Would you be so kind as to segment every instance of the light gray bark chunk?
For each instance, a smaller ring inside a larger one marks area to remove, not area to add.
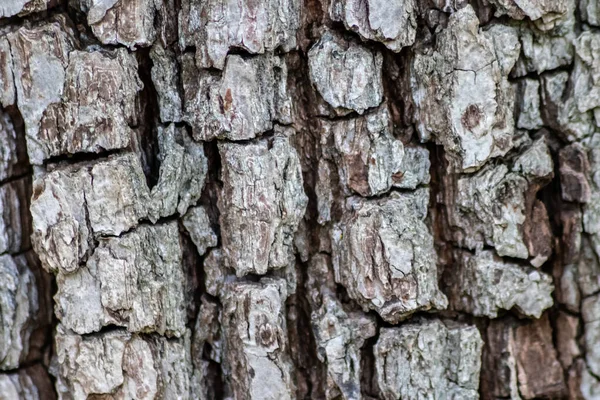
[[[600,295],[596,294],[583,300],[582,305],[582,316],[584,323],[584,332],[585,356],[587,365],[591,372],[596,376],[600,376],[600,349],[598,345],[600,338]]]
[[[598,262],[597,253],[598,247],[593,247],[595,237],[590,238],[592,239],[584,238],[582,242],[579,262],[575,266],[575,275],[578,288],[578,295],[580,291],[582,297],[586,297],[594,294],[600,292],[600,263]]]
[[[210,250],[205,259],[203,264],[205,275],[206,292],[213,296],[220,296],[227,281],[232,281],[234,273],[226,267],[222,248],[215,248]]]
[[[374,112],[350,119],[336,121],[320,120],[321,136],[321,143],[325,157],[334,160],[338,168],[339,179],[347,195],[355,193],[363,196],[370,196],[382,194],[388,191],[399,181],[402,174],[401,168],[404,154],[403,143],[392,135],[392,125],[387,106],[383,106]],[[333,146],[328,145],[333,142]]]
[[[198,251],[200,256],[204,255],[207,251],[207,248],[216,247],[218,243],[218,238],[211,226],[210,221],[206,212],[205,207],[201,206],[191,207],[182,218],[183,225],[189,234]]]
[[[451,308],[478,316],[486,316],[490,318],[496,318],[499,310],[509,310],[515,307],[523,314],[530,317],[539,318],[543,311],[552,306],[553,302],[551,294],[554,288],[551,277],[537,270],[502,261],[490,251],[484,250],[475,255],[466,251],[455,251],[456,265],[448,284],[448,296]]]
[[[315,194],[317,198],[318,223],[323,225],[331,220],[331,210],[334,200],[334,195],[333,190],[334,184],[331,179],[335,166],[323,159],[319,159],[318,166],[317,177],[315,185]]]
[[[327,399],[341,398],[346,399],[361,399],[361,349],[366,339],[373,337],[376,333],[375,319],[360,312],[345,312],[340,303],[333,294],[323,296],[321,308],[313,311],[311,318],[318,352],[317,354],[320,360],[327,365],[327,386],[326,393]]]
[[[151,225],[142,225],[133,231],[116,238],[102,239],[85,266],[72,273],[57,275],[56,314],[64,326],[79,334],[86,334],[100,330],[103,326],[112,325],[123,326],[132,332],[156,332],[160,334],[179,337],[184,334],[186,321],[185,276],[182,266],[182,249],[180,244],[177,224],[173,222],[167,224]]]
[[[526,240],[523,227],[530,223],[534,232],[543,232],[544,224],[531,224],[528,202],[528,197],[532,189],[536,189],[537,180],[550,178],[553,173],[553,162],[546,141],[542,138],[537,140],[517,157],[510,168],[504,164],[488,165],[473,175],[460,175],[454,185],[445,185],[449,198],[445,200],[448,205],[448,222],[452,229],[452,237],[461,246],[471,249],[482,248],[484,244],[493,246],[499,255],[526,259],[530,257],[540,257],[535,263],[543,263],[548,256],[547,251],[539,252],[529,244],[533,240]],[[547,223],[547,217],[543,220],[536,222]]]
[[[0,59],[11,59],[15,91],[12,100],[16,101],[25,124],[29,157],[31,164],[40,164],[48,157],[47,144],[40,140],[40,123],[45,110],[50,104],[60,102],[67,76],[65,70],[68,64],[70,51],[74,49],[74,40],[71,32],[66,26],[65,18],[59,17],[54,21],[37,27],[22,27],[17,31],[7,34],[9,46],[0,46]],[[3,101],[8,100],[11,96],[3,97]],[[11,104],[2,104],[6,107]]]
[[[574,85],[573,92],[573,98],[580,113],[584,113],[588,111],[596,112],[596,110],[600,105],[600,57],[597,52],[600,48],[600,34],[588,31],[583,33],[574,41],[575,49],[575,65],[571,79]]]
[[[600,26],[600,3],[596,0],[580,0],[579,5],[579,9],[581,14],[581,18],[589,24],[595,26]]]
[[[8,35],[9,47],[0,46],[0,59],[10,60],[16,91],[16,96],[6,90],[2,99],[5,106],[16,98],[26,126],[28,152],[31,163],[38,164],[53,156],[81,152],[94,152],[127,147],[131,133],[128,123],[136,122],[136,96],[143,86],[137,74],[137,63],[133,55],[129,55],[124,49],[112,53],[72,51],[74,41],[66,29],[62,20],[57,21],[37,28],[23,28]]]
[[[49,398],[47,394],[52,393],[53,389],[52,384],[46,371],[41,365],[38,364],[25,369],[20,369],[14,372],[6,374],[0,374],[0,399],[5,400],[44,400]]]
[[[52,272],[64,271],[71,272],[78,268],[80,260],[84,258],[92,248],[92,230],[87,217],[85,193],[91,191],[91,179],[87,170],[83,169],[69,169],[53,171],[42,178],[34,182],[34,193],[30,209],[33,227],[32,244],[45,269]]]
[[[496,46],[507,47],[514,46],[512,41],[496,43],[489,33],[478,31],[478,19],[470,5],[450,15],[448,27],[438,35],[434,52],[430,54],[416,54],[411,70],[412,95],[416,106],[417,127],[422,140],[428,140],[432,134],[436,142],[443,145],[451,168],[460,171],[471,171],[479,169],[488,159],[505,155],[512,146],[512,137],[514,132],[513,109],[513,90],[507,79],[507,73],[499,63]],[[497,42],[503,36],[495,38]]]
[[[519,58],[521,50],[521,44],[519,40],[519,32],[518,28],[510,25],[498,24],[494,24],[485,31],[485,35],[492,40],[498,64],[502,75],[507,76],[510,74]]]
[[[179,67],[173,51],[169,48],[165,49],[162,45],[157,43],[151,49],[150,54],[153,64],[151,70],[151,75],[154,86],[157,92],[160,116],[160,120],[164,123],[171,122],[180,122],[182,118],[182,101],[179,89]]]
[[[37,246],[36,250],[42,259],[46,261],[44,256],[51,250],[57,258],[68,256],[62,262],[46,262],[51,270],[63,269],[70,272],[75,269],[78,261],[87,252],[90,233],[98,234],[117,235],[137,225],[138,220],[146,216],[146,207],[149,200],[148,191],[140,163],[135,154],[127,153],[87,166],[62,169],[51,172],[35,183],[36,195],[32,200],[31,210],[33,217],[34,235]],[[64,248],[55,247],[61,242]],[[73,245],[73,240],[80,245]]]
[[[157,399],[189,399],[191,364],[189,333],[183,338],[176,340],[168,340],[162,337],[133,335],[123,330],[119,329],[92,336],[78,336],[59,324],[57,328],[56,339],[57,380],[56,386],[60,400],[85,400],[94,395],[113,400],[124,399],[150,400]]]
[[[598,196],[600,195],[600,180],[598,179],[600,170],[600,134],[595,133],[589,140],[586,140],[582,143],[587,150],[587,154],[590,166],[589,177],[591,192],[590,201],[583,206],[583,223],[584,231],[590,235],[591,244],[596,254],[600,255],[600,201]]]
[[[544,119],[545,123],[559,132],[569,141],[574,141],[591,135],[595,131],[593,117],[591,112],[580,113],[577,109],[576,99],[572,95],[572,87],[569,83],[569,73],[562,71],[560,72],[544,74],[542,77],[542,110],[545,111]]]
[[[558,130],[570,141],[577,140],[590,135],[595,131],[598,122],[594,120],[595,115],[600,113],[600,59],[597,55],[600,44],[600,34],[589,31],[585,31],[574,41],[575,53],[574,67],[570,77],[566,72],[560,72],[543,77],[543,100],[548,111],[547,116],[548,123],[554,128]]]
[[[283,59],[272,55],[267,55],[244,58],[238,55],[229,55],[223,73],[216,73],[212,71],[197,69],[191,56],[187,53],[183,56],[182,67],[185,111],[183,119],[192,126],[194,139],[201,141],[209,141],[213,139],[244,140],[254,138],[272,129],[275,121],[286,124],[291,122],[291,101],[287,93],[287,68]]]
[[[148,218],[155,221],[161,217],[169,216],[177,212],[181,215],[199,198],[207,168],[202,146],[193,142],[186,136],[177,136],[180,131],[170,127],[161,132],[162,144],[161,154],[163,161],[159,174],[159,182],[150,192],[139,160],[133,152],[112,156],[102,161],[82,166],[73,166],[53,171],[35,181],[35,191],[30,208],[33,220],[33,236],[34,247],[45,268],[51,271],[74,272],[90,252],[93,236],[116,236],[137,226],[140,220]],[[181,139],[181,145],[176,142]]]
[[[360,304],[365,311],[371,309],[377,311],[387,322],[396,323],[417,311],[446,308],[448,299],[438,290],[437,279],[436,254],[433,245],[433,238],[424,222],[427,212],[429,196],[427,189],[420,189],[410,194],[392,193],[389,197],[378,200],[367,200],[360,198],[351,198],[347,200],[347,210],[341,222],[335,224],[332,232],[333,262],[336,281],[346,287],[349,296]]]
[[[40,267],[34,264],[35,258],[23,254],[15,256],[5,254],[0,256],[0,370],[8,370],[17,369],[21,363],[27,360],[30,352],[30,341],[35,330],[46,324],[50,324],[51,314],[49,306],[43,303],[51,301],[49,294],[49,288],[43,288],[44,282],[40,274],[36,275],[34,271]],[[2,393],[0,389],[0,399]]]
[[[592,400],[597,399],[600,395],[600,380],[593,376],[584,365],[582,365],[581,372],[581,383],[580,387],[582,396],[586,400]]]
[[[423,321],[419,323],[410,323],[397,328],[382,328],[374,350],[378,385],[385,400],[431,398],[478,399],[479,378],[481,365],[481,354],[483,342],[476,327],[461,325],[447,327],[438,320]]]
[[[536,79],[525,78],[518,83],[518,117],[516,126],[521,129],[534,130],[540,129],[543,125],[540,110],[540,82]]]
[[[380,52],[371,50],[363,45],[350,41],[331,31],[326,31],[318,42],[314,44],[308,53],[309,72],[310,78],[315,88],[325,101],[339,112],[345,113],[352,109],[360,114],[369,108],[376,107],[382,102],[383,90],[381,73],[383,58]]]
[[[10,116],[0,108],[0,181],[1,181],[24,174],[27,170],[28,164],[27,152],[24,141],[17,132]],[[0,104],[2,103],[0,98]]]
[[[13,64],[10,46],[10,44],[6,36],[1,36],[0,39],[0,105],[7,107],[16,104],[16,90],[13,72]]]
[[[397,177],[394,186],[403,189],[415,189],[420,185],[426,185],[430,183],[430,172],[431,163],[429,157],[429,151],[423,147],[415,146],[405,147],[405,152],[400,169],[400,176]]]
[[[259,282],[237,282],[229,284],[221,299],[223,306],[223,330],[225,341],[225,359],[224,372],[234,398],[241,398],[261,400],[283,400],[295,398],[295,390],[292,378],[292,365],[289,355],[289,342],[287,334],[285,311],[286,285],[285,280],[264,278]]]
[[[339,399],[361,399],[362,392],[361,388],[362,350],[365,341],[376,334],[376,323],[374,317],[366,315],[359,311],[350,311],[345,309],[343,304],[336,298],[336,285],[329,255],[322,253],[318,253],[312,257],[307,269],[306,292],[311,308],[311,323],[317,347],[317,358],[326,365],[326,377],[318,377],[325,381],[325,395],[328,400]]]
[[[209,367],[210,363],[204,356],[205,349],[210,347],[209,359],[221,363],[222,346],[220,322],[220,307],[204,295],[201,299],[200,310],[198,314],[193,334],[191,347],[192,361],[194,369],[190,384],[191,388],[191,398],[198,400],[211,400],[215,398],[217,393],[223,388],[220,387],[213,387],[214,383],[211,380]]]
[[[51,0],[4,0],[0,7],[0,18],[6,18],[14,16],[23,16],[31,13],[44,11],[53,6],[55,2]]]
[[[519,28],[522,47],[522,53],[513,72],[514,76],[524,76],[529,73],[537,72],[538,74],[571,64],[573,60],[573,41],[576,37],[575,30],[576,19],[575,15],[576,5],[574,0],[547,1],[548,4],[555,4],[560,7],[566,6],[566,11],[562,13],[556,13],[548,18],[541,18],[533,22],[523,23]]]
[[[195,205],[201,195],[208,167],[202,144],[192,140],[183,128],[177,128],[172,124],[165,128],[159,126],[158,133],[160,169],[158,181],[150,193],[149,218],[153,221],[175,214],[184,215],[190,206]]]
[[[289,142],[289,129],[279,131],[273,139],[263,139],[248,144],[226,143],[219,143],[222,166],[222,176],[223,186],[219,200],[221,235],[227,266],[234,268],[238,277],[249,273],[264,274],[270,269],[278,269],[288,266],[293,260],[293,236],[305,211],[308,200],[304,193],[302,176],[298,157],[296,152]]]
[[[138,221],[146,216],[149,198],[148,189],[139,159],[132,153],[126,153],[125,155],[113,157],[95,164],[90,168],[88,177],[90,184],[90,190],[84,192],[86,203],[81,206],[86,206],[91,229],[97,235],[118,235],[137,225]]]
[[[528,0],[524,1],[514,0],[492,0],[489,2],[497,6],[496,11],[496,16],[507,15],[514,19],[521,20],[527,17],[533,21],[540,19],[545,23],[548,23],[555,19],[560,17],[566,13],[568,8],[568,0]]]
[[[233,48],[241,48],[252,54],[260,54],[281,48],[286,52],[296,47],[296,32],[300,23],[300,2],[296,0],[270,0],[255,2],[248,0],[237,1],[231,0],[184,0],[179,15],[179,25],[180,45],[182,49],[195,46],[196,50],[195,60],[198,68],[212,68],[223,69],[228,51]]]
[[[137,46],[143,47],[152,45],[157,34],[154,24],[157,2],[153,0],[80,0],[80,9],[87,14],[87,21],[95,36],[105,45],[111,45],[122,44],[132,49]]]
[[[400,1],[370,0],[366,1],[354,0],[333,0],[329,7],[329,14],[333,21],[342,21],[347,29],[357,33],[364,39],[379,41],[394,52],[398,52],[404,47],[412,45],[415,40],[417,28],[417,5],[414,0]]]
[[[90,52],[74,51],[69,54],[69,64],[65,71],[65,84],[61,101],[48,106],[41,120],[41,127],[35,142],[38,146],[44,160],[52,156],[82,152],[100,152],[104,150],[120,149],[128,146],[132,132],[128,124],[135,122],[137,117],[136,96],[143,86],[137,74],[137,60],[123,48],[112,54],[103,54],[99,52]]]

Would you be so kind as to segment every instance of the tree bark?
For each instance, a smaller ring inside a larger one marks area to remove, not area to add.
[[[600,3],[596,0],[238,0],[3,0],[0,9],[0,400],[201,399],[600,399],[600,133]]]

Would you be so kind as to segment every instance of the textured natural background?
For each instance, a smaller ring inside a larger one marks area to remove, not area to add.
[[[600,0],[0,0],[0,400],[296,399],[600,399]]]

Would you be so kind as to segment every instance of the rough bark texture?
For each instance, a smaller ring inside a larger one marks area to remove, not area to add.
[[[0,400],[358,399],[600,399],[600,1],[589,0],[0,0]]]

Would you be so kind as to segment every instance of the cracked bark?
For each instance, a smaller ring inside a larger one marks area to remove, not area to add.
[[[596,0],[408,0],[402,1],[358,0],[5,0],[0,6],[0,400],[207,399],[600,399],[600,56],[600,3]]]

